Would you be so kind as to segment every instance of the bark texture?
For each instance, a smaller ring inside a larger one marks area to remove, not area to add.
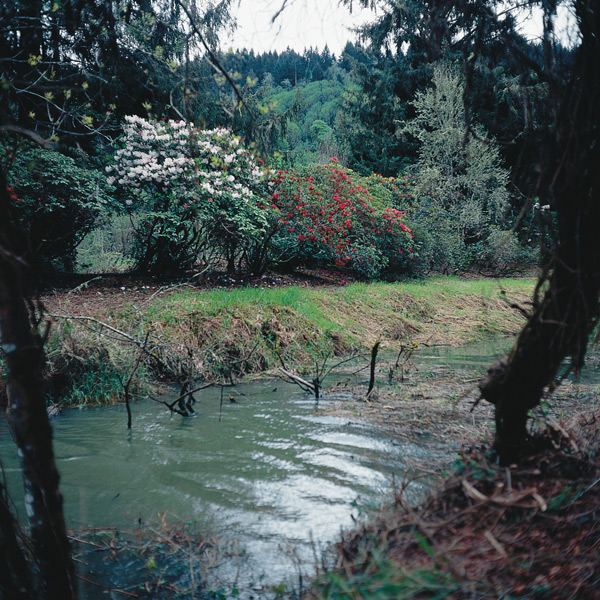
[[[544,293],[537,292],[532,315],[520,334],[507,360],[489,370],[487,379],[480,386],[482,397],[495,405],[496,417],[496,448],[503,463],[516,462],[527,437],[526,427],[528,411],[539,404],[545,389],[554,381],[564,360],[570,358],[570,367],[578,373],[583,365],[589,339],[598,319],[600,283],[600,72],[600,11],[593,0],[576,0],[574,4],[582,38],[570,84],[564,95],[548,152],[543,161],[539,196],[556,209],[559,221],[559,244],[548,273],[541,278],[538,290],[547,283]]]
[[[45,360],[42,341],[34,315],[33,305],[26,302],[27,294],[25,282],[27,248],[26,241],[11,214],[4,173],[0,173],[0,341],[7,372],[7,390],[8,394],[7,417],[16,443],[21,464],[25,491],[25,501],[30,530],[32,549],[38,571],[37,592],[36,597],[51,600],[67,600],[76,598],[77,590],[63,513],[62,498],[59,488],[59,477],[54,458],[52,443],[52,432],[46,409],[43,369]]]

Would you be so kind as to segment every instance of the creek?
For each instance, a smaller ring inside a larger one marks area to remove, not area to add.
[[[393,476],[404,477],[408,465],[434,459],[440,464],[450,464],[457,449],[407,443],[386,437],[361,421],[325,415],[323,410],[344,398],[342,392],[328,394],[318,402],[291,384],[265,380],[224,389],[210,388],[199,393],[195,416],[189,419],[170,414],[163,405],[147,400],[133,404],[133,430],[127,431],[124,406],[66,410],[53,420],[55,447],[68,523],[70,528],[111,527],[128,530],[157,521],[159,513],[167,512],[175,518],[194,523],[194,527],[236,549],[224,553],[209,585],[226,591],[241,589],[240,598],[269,597],[265,590],[280,584],[297,590],[299,575],[310,576],[328,543],[335,541],[341,530],[351,528],[359,513],[378,504],[393,491]],[[430,348],[419,358],[420,370],[436,361],[480,373],[508,344],[504,339],[496,345],[457,350]],[[21,517],[25,514],[18,498],[20,475],[14,446],[4,420],[0,425],[0,452],[8,483]],[[418,479],[409,484],[408,493],[415,501],[427,491],[427,481]],[[82,598],[107,597],[92,589],[84,592]]]
[[[217,575],[223,588],[264,588],[285,583],[290,588],[289,573],[308,575],[313,569],[316,556],[366,507],[376,504],[392,491],[392,474],[402,475],[407,457],[413,462],[431,452],[421,446],[403,443],[378,435],[363,423],[321,414],[322,408],[341,399],[333,394],[318,403],[296,387],[279,381],[265,381],[226,388],[222,399],[219,389],[209,387],[200,394],[194,418],[172,417],[163,405],[148,400],[133,404],[133,430],[127,431],[124,406],[64,410],[62,416],[53,419],[55,449],[69,528],[110,527],[132,529],[144,523],[156,521],[160,512],[167,512],[175,518],[196,522],[194,527],[221,540],[234,541],[239,554],[225,561]],[[0,427],[0,451],[9,486],[15,499],[20,489],[20,473],[9,432],[4,421]],[[415,498],[424,491],[424,484],[414,482],[411,491]],[[240,553],[243,557],[243,569],[239,569]]]

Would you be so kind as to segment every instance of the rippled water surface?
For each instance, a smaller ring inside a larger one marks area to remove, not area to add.
[[[451,450],[405,443],[381,435],[359,421],[325,415],[323,411],[348,395],[328,395],[319,403],[295,387],[275,380],[223,389],[208,389],[199,394],[194,418],[171,415],[163,405],[149,401],[133,404],[133,431],[127,431],[125,407],[68,410],[54,420],[55,446],[69,527],[117,527],[125,530],[156,521],[162,511],[186,521],[195,521],[196,528],[237,549],[238,557],[222,558],[217,574],[228,590],[235,585],[247,591],[241,597],[249,598],[258,581],[263,589],[288,580],[300,570],[309,575],[323,548],[337,538],[341,529],[351,527],[357,514],[366,507],[378,505],[392,490],[393,475],[404,476],[407,464],[451,462]],[[502,340],[454,350],[447,347],[424,348],[416,358],[421,372],[436,364],[480,374],[511,346],[511,340]],[[12,442],[3,421],[0,425],[0,451],[12,494],[19,506],[16,490],[21,490],[20,475]],[[416,499],[426,490],[420,478],[408,487]],[[81,596],[97,598],[93,588]],[[597,376],[597,369],[588,369],[588,377]]]
[[[290,550],[307,571],[314,562],[314,552],[336,538],[342,528],[350,527],[359,509],[380,502],[391,490],[393,473],[403,475],[405,458],[413,462],[426,452],[421,446],[400,443],[377,434],[357,421],[323,415],[320,409],[337,400],[332,396],[319,404],[295,387],[278,381],[238,386],[233,390],[208,389],[201,393],[194,418],[171,416],[164,406],[149,401],[133,404],[133,429],[128,433],[124,407],[64,411],[61,417],[54,419],[55,446],[69,527],[91,527],[114,526],[127,529],[155,519],[162,510],[185,520],[195,519],[199,530],[205,529],[220,539],[237,540],[246,557],[245,575],[272,584],[284,580],[295,568],[290,561]],[[12,442],[4,426],[0,432],[3,461],[14,491],[19,474],[14,454]],[[412,493],[423,492],[416,482]]]

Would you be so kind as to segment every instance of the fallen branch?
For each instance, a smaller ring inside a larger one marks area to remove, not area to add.
[[[282,367],[279,367],[279,371],[293,383],[297,384],[303,389],[312,393],[316,393],[315,385],[309,382],[297,375],[288,371]]]
[[[474,500],[481,502],[489,502],[497,504],[501,506],[509,507],[532,508],[538,507],[543,511],[547,510],[547,503],[537,491],[534,487],[518,492],[511,492],[503,495],[499,493],[487,496],[478,490],[464,478],[461,483],[466,495]],[[534,504],[523,504],[523,500],[529,497],[534,500]]]
[[[368,389],[366,396],[367,401],[369,399],[374,389],[375,381],[375,375],[376,361],[380,343],[381,342],[377,341],[372,348],[371,352],[370,371],[370,377]]]
[[[176,405],[183,401],[186,398],[201,390],[206,389],[215,385],[216,383],[212,382],[197,387],[188,391],[186,388],[183,393],[178,396],[175,400],[170,403],[156,398],[151,396],[151,399],[158,403],[162,404],[168,408],[172,413],[176,413],[186,417],[190,416],[189,412],[176,408]]]

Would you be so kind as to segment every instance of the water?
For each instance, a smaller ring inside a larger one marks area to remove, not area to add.
[[[221,555],[211,585],[229,590],[235,586],[246,590],[239,598],[268,597],[264,592],[249,591],[259,582],[263,590],[283,582],[297,589],[297,572],[310,575],[328,542],[336,541],[342,528],[351,528],[357,515],[366,507],[379,505],[392,491],[392,475],[404,476],[407,464],[431,463],[432,459],[441,464],[452,461],[451,449],[405,443],[383,436],[359,421],[325,415],[322,410],[347,397],[330,395],[318,403],[294,386],[279,381],[259,382],[225,389],[222,398],[219,388],[203,390],[192,419],[169,414],[164,406],[147,400],[133,405],[133,431],[127,431],[125,407],[67,410],[54,420],[55,448],[69,527],[115,527],[128,530],[157,520],[162,511],[185,521],[194,521],[196,529],[236,548],[237,557]],[[439,365],[480,374],[510,347],[512,340],[504,339],[463,348],[435,347],[423,349],[415,359],[421,372]],[[0,422],[0,453],[14,499],[22,486],[14,446],[4,422]],[[426,483],[419,479],[407,488],[415,500],[426,492]],[[81,594],[83,598],[107,597],[92,587]],[[588,377],[598,376],[594,369],[587,369]],[[289,576],[296,573],[296,584]],[[244,560],[240,569],[239,554]],[[325,384],[331,389],[332,379]]]
[[[515,339],[511,337],[499,337],[477,343],[470,344],[459,348],[453,348],[449,346],[435,346],[422,348],[415,354],[415,362],[422,371],[429,365],[443,366],[455,370],[468,372],[473,376],[484,376],[490,366],[494,364],[508,353],[514,344]],[[572,372],[567,376],[568,380],[585,384],[600,384],[600,348],[595,344],[590,344],[586,357],[586,363],[577,379]],[[559,372],[560,376],[567,367],[563,366]]]
[[[172,417],[163,405],[149,401],[133,404],[133,431],[127,432],[125,407],[67,410],[54,421],[55,447],[68,523],[71,528],[115,526],[126,530],[156,519],[159,512],[167,511],[180,519],[197,521],[196,527],[224,540],[236,540],[245,557],[242,577],[237,570],[237,560],[225,561],[217,576],[229,586],[261,581],[263,586],[280,584],[299,568],[310,574],[316,555],[344,529],[353,526],[353,519],[363,508],[381,502],[392,490],[392,474],[404,475],[404,461],[417,462],[420,456],[431,458],[431,453],[422,447],[383,437],[361,423],[322,414],[322,408],[337,400],[333,396],[318,403],[296,387],[279,381],[248,384],[225,390],[222,403],[219,389],[203,390],[193,418]],[[0,449],[14,497],[20,475],[10,437],[4,423],[0,429]],[[415,483],[411,489],[415,497],[424,492],[423,483]]]
[[[419,350],[415,359],[421,369],[431,364],[441,365],[454,369],[466,370],[474,376],[483,375],[488,368],[508,352],[514,342],[514,338],[500,337],[478,343],[470,344],[456,349],[448,345],[425,347]]]

